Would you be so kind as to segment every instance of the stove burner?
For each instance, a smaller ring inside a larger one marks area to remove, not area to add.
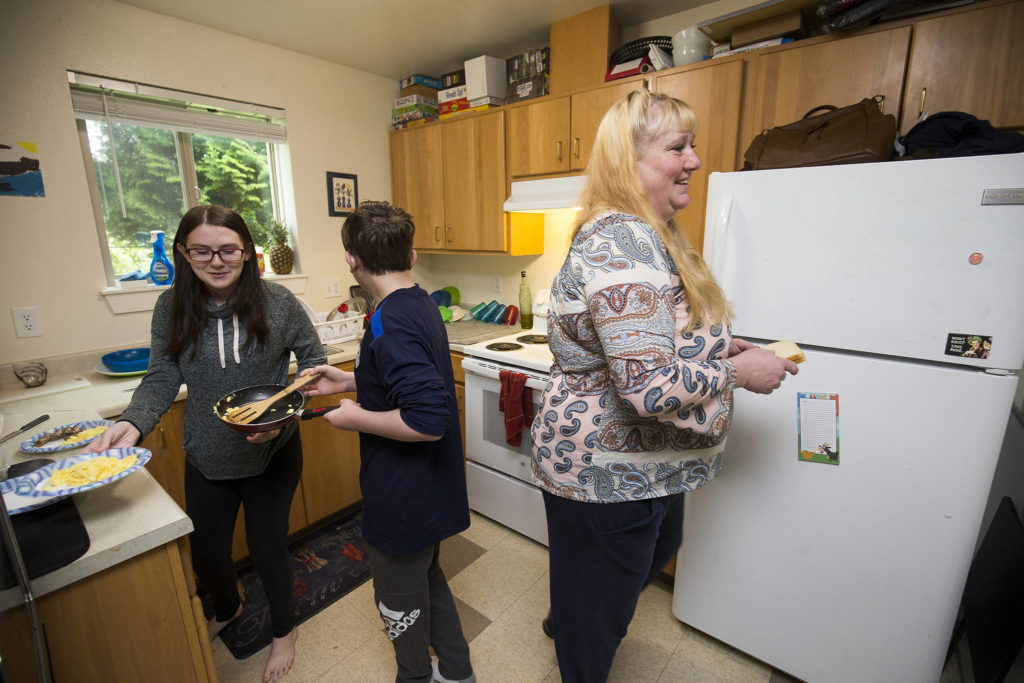
[[[497,343],[488,344],[485,348],[489,350],[498,351],[514,351],[522,349],[522,345],[510,342],[495,342]]]
[[[534,334],[528,334],[516,338],[517,341],[526,344],[548,344],[549,340],[548,335]]]

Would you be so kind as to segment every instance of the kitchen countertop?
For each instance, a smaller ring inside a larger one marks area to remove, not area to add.
[[[112,484],[76,494],[73,498],[90,539],[90,547],[82,557],[67,565],[30,581],[33,596],[39,597],[188,534],[193,528],[190,520],[144,467]],[[73,422],[99,418],[96,411],[83,407],[54,410],[48,397],[1,406],[0,412],[4,415],[5,432],[11,432],[42,414],[50,414],[50,419],[0,445],[0,459],[5,467],[10,464],[42,457],[57,460],[83,451],[78,449],[42,455],[22,453],[17,448],[24,440],[46,429]],[[24,597],[17,586],[0,592],[0,612],[23,601]],[[88,390],[84,388],[77,398],[81,400]]]
[[[74,500],[90,538],[90,547],[85,555],[64,567],[31,580],[32,595],[40,597],[192,532],[192,522],[144,467],[134,473],[109,485],[73,495]],[[39,456],[18,451],[19,444],[33,435],[59,425],[98,418],[114,418],[123,412],[143,376],[112,377],[90,370],[77,374],[89,380],[88,386],[42,396],[32,396],[0,404],[0,413],[4,418],[1,436],[11,432],[42,414],[48,414],[50,419],[0,445],[0,466],[5,468],[10,464],[42,457],[57,459],[80,453],[81,448]],[[447,325],[451,350],[461,352],[466,345],[518,332],[521,328],[469,320]],[[357,339],[329,345],[328,364],[337,364],[354,360],[360,343]],[[0,592],[0,612],[24,600],[16,586]],[[176,400],[184,399],[186,391],[182,388]],[[289,372],[296,370],[293,362]]]

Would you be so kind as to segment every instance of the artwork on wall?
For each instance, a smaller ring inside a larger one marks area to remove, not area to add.
[[[44,197],[45,195],[36,144],[31,142],[15,142],[11,144],[0,142],[0,196],[17,196]]]
[[[327,184],[329,216],[347,216],[351,214],[358,202],[357,178],[354,174],[327,172]]]

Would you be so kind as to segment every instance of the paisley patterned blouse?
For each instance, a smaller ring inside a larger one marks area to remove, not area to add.
[[[548,330],[554,365],[531,430],[534,444],[532,471],[540,487],[555,495],[585,502],[616,502],[657,497],[693,490],[710,481],[720,469],[726,433],[731,420],[736,371],[728,357],[732,332],[725,324],[700,325],[691,333],[683,334],[689,317],[687,297],[670,254],[652,227],[633,215],[605,212],[583,226],[573,240],[568,255],[552,284]]]

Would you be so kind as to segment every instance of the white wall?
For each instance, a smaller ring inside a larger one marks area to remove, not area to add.
[[[327,215],[326,171],[356,173],[360,199],[390,199],[387,135],[391,106],[399,88],[392,80],[107,0],[37,0],[5,3],[0,30],[0,62],[3,66],[3,91],[0,100],[0,142],[27,141],[37,143],[46,197],[0,197],[0,364],[117,346],[148,345],[150,312],[114,316],[98,292],[106,285],[89,193],[66,78],[66,69],[286,108],[288,120],[289,143],[302,269],[310,278],[305,299],[317,310],[327,310],[332,300],[322,299],[325,278],[340,278],[344,291],[354,282],[344,264],[339,232],[344,219]],[[42,317],[43,337],[15,339],[10,307],[37,306]]]

